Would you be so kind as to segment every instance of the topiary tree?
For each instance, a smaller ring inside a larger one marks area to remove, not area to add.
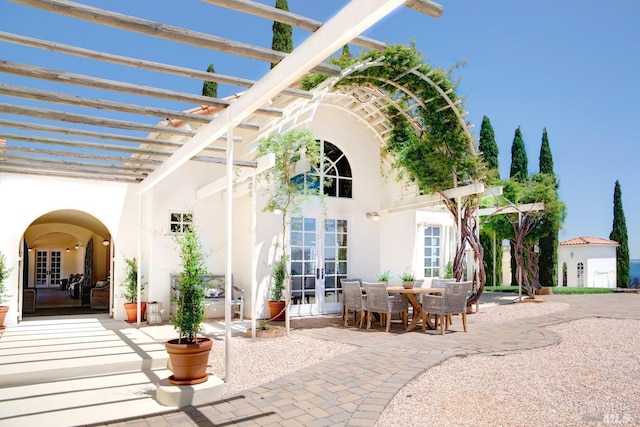
[[[197,335],[200,331],[205,314],[204,301],[204,276],[209,274],[205,266],[205,255],[202,244],[195,230],[189,228],[184,234],[175,236],[175,242],[179,249],[182,270],[178,278],[178,294],[176,302],[176,313],[171,316],[171,322],[179,335],[178,344],[190,344],[197,343]]]
[[[622,204],[622,197],[620,183],[616,179],[614,190],[613,228],[609,238],[619,243],[616,249],[617,281],[617,287],[626,289],[629,285],[630,261],[628,243],[628,238],[625,215]]]

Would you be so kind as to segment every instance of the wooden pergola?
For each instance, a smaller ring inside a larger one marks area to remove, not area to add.
[[[345,0],[343,8],[325,23],[248,0],[202,0],[211,6],[212,15],[222,8],[269,21],[280,21],[310,32],[309,36],[289,54],[203,32],[64,0],[10,0],[22,5],[85,22],[90,28],[113,27],[133,37],[143,35],[184,46],[197,47],[230,55],[235,58],[278,64],[259,79],[250,79],[245,76],[208,73],[180,65],[180,56],[173,53],[166,62],[150,61],[142,52],[134,57],[119,53],[127,46],[110,44],[108,50],[58,43],[57,28],[50,26],[46,39],[29,36],[30,27],[21,28],[20,34],[0,30],[0,41],[30,49],[55,52],[69,57],[99,61],[107,68],[115,65],[136,72],[160,73],[204,81],[213,81],[239,88],[242,94],[218,99],[182,92],[171,87],[157,87],[137,84],[129,80],[126,71],[103,77],[87,75],[72,66],[63,70],[0,59],[0,72],[22,78],[49,82],[46,89],[0,83],[0,173],[21,174],[138,184],[140,197],[189,160],[226,164],[226,183],[213,186],[232,188],[233,166],[256,168],[258,163],[245,159],[236,159],[233,150],[235,129],[251,142],[278,128],[278,120],[285,120],[296,100],[311,100],[316,95],[296,88],[300,77],[312,70],[337,77],[341,70],[325,61],[349,43],[369,49],[385,49],[385,43],[360,36],[363,32],[402,5],[432,17],[440,17],[444,8],[429,0]],[[231,284],[231,218],[232,198],[227,198],[227,286]],[[226,302],[225,313],[227,323],[226,370],[229,381],[231,352],[230,301]],[[371,113],[363,118],[373,127],[380,126],[384,119]],[[97,39],[91,31],[82,34],[83,42],[90,43]],[[100,93],[98,98],[76,93],[78,88]],[[122,101],[124,95],[146,99],[142,103]],[[270,33],[264,35],[265,42],[272,40]],[[176,104],[189,106],[175,109]],[[243,27],[240,17],[237,28]],[[113,118],[119,114],[127,118]],[[230,287],[225,294],[230,298]]]
[[[134,36],[141,34],[161,40],[222,52],[238,57],[280,65],[259,80],[252,80],[243,76],[212,73],[179,66],[179,55],[171,55],[172,63],[151,61],[144,58],[144,51],[137,57],[117,54],[122,45],[109,45],[109,51],[85,48],[57,42],[56,28],[51,26],[48,39],[29,37],[29,26],[20,34],[0,31],[0,41],[77,58],[148,71],[152,83],[153,76],[162,73],[237,87],[241,95],[219,99],[183,92],[167,87],[144,86],[128,81],[126,69],[109,78],[87,75],[73,69],[56,69],[0,59],[0,73],[48,82],[51,89],[38,89],[30,85],[0,84],[0,140],[2,144],[1,172],[133,183],[142,183],[145,189],[187,160],[226,163],[225,146],[227,127],[231,123],[250,137],[259,135],[266,121],[283,117],[283,108],[270,105],[277,96],[287,97],[285,103],[292,99],[311,99],[314,94],[294,88],[298,78],[312,69],[332,76],[340,75],[340,68],[323,62],[348,42],[369,49],[383,49],[385,44],[359,34],[402,4],[419,12],[438,17],[442,12],[442,7],[428,0],[352,1],[333,19],[326,23],[249,0],[202,0],[211,6],[212,16],[222,8],[271,21],[277,20],[311,32],[307,40],[289,54],[189,29],[63,0],[10,0],[16,3],[91,23],[91,27],[109,26]],[[123,95],[139,97],[147,103],[122,102]],[[236,166],[256,167],[254,161],[234,160]],[[100,93],[98,98],[79,95],[82,89]],[[92,40],[91,33],[83,35],[83,43]],[[176,103],[190,106],[186,109],[175,109]],[[265,34],[264,39],[270,43],[271,34]],[[110,118],[118,114],[126,119]],[[179,126],[186,122],[192,126]]]

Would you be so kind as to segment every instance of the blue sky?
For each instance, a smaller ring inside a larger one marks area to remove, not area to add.
[[[592,0],[529,0],[443,1],[444,15],[436,20],[402,7],[367,32],[368,36],[391,43],[406,43],[413,41],[429,63],[446,68],[463,61],[466,65],[454,73],[461,81],[457,94],[464,97],[474,135],[478,136],[483,115],[487,115],[493,126],[500,152],[499,159],[502,177],[509,176],[510,150],[516,128],[521,127],[528,154],[530,172],[537,172],[542,130],[546,127],[554,160],[554,168],[560,182],[560,196],[567,206],[567,217],[560,235],[560,241],[579,236],[608,237],[612,227],[614,183],[618,179],[621,184],[631,258],[640,258],[640,200],[636,186],[635,169],[640,156],[638,132],[633,127],[639,111],[640,87],[636,80],[640,64],[640,2],[625,0],[604,3]],[[0,0],[0,30],[96,49],[204,70],[213,62],[217,72],[256,79],[269,70],[266,64],[128,33],[125,39],[120,32]],[[195,0],[177,2],[143,0],[133,1],[85,0],[89,4],[263,46],[270,46],[271,25],[267,22],[232,12]],[[104,77],[122,79],[136,83],[199,94],[203,82],[151,73],[0,43],[1,59]],[[343,0],[289,0],[290,10],[324,21],[341,7]],[[53,84],[3,75],[4,82],[52,89]],[[71,89],[65,86],[55,90],[100,97],[86,89]],[[219,95],[224,96],[241,90],[220,86]],[[297,46],[308,33],[296,31],[293,38]],[[166,107],[185,109],[191,106],[167,103]],[[137,100],[122,96],[122,100],[133,103]]]

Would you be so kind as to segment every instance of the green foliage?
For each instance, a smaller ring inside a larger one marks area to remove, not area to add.
[[[340,59],[344,61],[351,61],[352,57],[349,46],[348,44],[345,44],[342,49],[340,56]]]
[[[495,134],[489,118],[487,116],[483,116],[479,140],[479,150],[487,164],[490,176],[489,175],[487,181],[494,180],[499,180],[499,164],[498,160],[499,150],[495,138]]]
[[[203,84],[202,95],[208,97],[217,98],[218,83],[213,81],[205,81]],[[206,71],[209,73],[215,73],[214,65],[210,63]]]
[[[4,284],[7,279],[11,273],[12,269],[7,267],[6,260],[4,253],[0,252],[0,304],[7,302],[10,296],[8,293],[8,286]]]
[[[518,127],[515,132],[511,150],[511,159],[510,178],[523,182],[527,180],[528,174],[528,159],[521,131],[519,127]]]
[[[138,271],[138,262],[136,258],[125,258],[125,277],[123,281],[120,286],[124,289],[121,294],[121,298],[125,299],[129,303],[137,303]],[[144,282],[140,287],[141,294],[144,289]]]
[[[316,87],[326,80],[329,76],[325,74],[317,73],[312,73],[306,75],[302,77],[300,83],[303,90],[309,91]]]
[[[553,294],[562,294],[566,295],[579,294],[602,294],[611,293],[614,291],[610,288],[605,288],[579,287],[557,287],[553,289]],[[491,292],[518,293],[520,288],[517,286],[498,286],[494,288],[491,288]]]
[[[548,139],[548,135],[545,127],[543,130],[542,140],[539,158],[539,169],[540,173],[554,174],[553,161],[552,155]]]
[[[279,294],[280,298],[271,300],[281,300],[283,284],[286,274],[286,264],[287,258],[286,237],[287,221],[290,215],[298,212],[304,199],[312,195],[309,191],[305,191],[304,183],[293,179],[296,175],[296,163],[304,159],[311,165],[318,166],[321,160],[320,144],[309,130],[303,130],[271,135],[260,140],[257,149],[257,158],[272,153],[275,157],[275,165],[261,174],[259,178],[271,185],[266,189],[267,203],[263,210],[272,212],[280,209],[282,215],[281,232],[282,239],[281,243],[277,243],[275,248],[280,250],[280,255],[272,265],[272,274],[271,297]],[[282,282],[275,282],[276,277],[281,277],[282,273],[280,269],[285,273]]]
[[[481,230],[480,235],[480,241],[484,250],[483,255],[483,262],[487,273],[486,286],[497,286],[493,279],[494,262],[493,258],[494,246],[494,235],[492,230],[486,231]],[[496,281],[500,284],[501,268],[502,264],[501,262],[502,252],[500,246],[500,240],[496,238],[495,240],[496,250],[496,264],[495,268],[496,272]]]
[[[272,50],[289,53],[293,51],[292,29],[291,25],[275,21],[274,22],[272,28],[273,33],[272,42]],[[276,0],[275,8],[285,11],[289,11],[287,0]],[[272,63],[270,68],[272,68],[277,64]]]
[[[386,271],[379,273],[378,278],[377,276],[378,281],[384,282],[388,282],[390,278],[390,271],[386,270]]]
[[[407,282],[414,281],[415,279],[415,277],[413,273],[409,272],[404,272],[401,277],[401,279],[403,282]]]
[[[320,145],[310,130],[303,130],[271,135],[259,141],[257,149],[257,158],[271,153],[275,154],[275,166],[262,173],[260,178],[272,186],[267,190],[268,200],[264,210],[272,212],[279,208],[283,213],[283,218],[288,213],[296,213],[306,195],[304,189],[304,183],[297,183],[292,181],[296,174],[296,162],[306,159],[310,165],[319,165],[321,160]]]
[[[483,178],[486,171],[486,165],[482,157],[476,154],[470,138],[462,126],[454,109],[458,109],[458,113],[463,113],[463,101],[455,94],[456,84],[451,79],[450,71],[428,65],[413,44],[409,46],[393,45],[381,52],[367,52],[358,61],[384,58],[385,66],[366,68],[350,75],[341,81],[338,85],[348,85],[377,86],[380,90],[389,91],[389,86],[387,82],[391,80],[406,88],[424,103],[416,104],[413,98],[400,91],[389,94],[401,109],[411,111],[417,122],[407,120],[406,116],[393,109],[387,112],[394,126],[392,133],[385,146],[385,152],[392,155],[394,167],[399,170],[401,176],[417,183],[423,194],[432,193]],[[430,80],[436,83],[436,88],[423,78],[409,71],[414,70],[423,75],[428,75]],[[446,92],[455,106],[451,107],[442,96],[441,92]]]
[[[182,269],[178,278],[178,296],[176,300],[176,314],[171,316],[172,325],[179,335],[179,343],[196,343],[198,333],[205,315],[204,302],[204,285],[203,276],[209,274],[205,266],[205,256],[202,244],[195,230],[191,230],[175,237],[175,242],[179,249]]]
[[[617,280],[617,287],[624,288],[628,287],[629,283],[630,269],[630,260],[628,242],[628,236],[624,211],[622,204],[622,197],[620,183],[616,180],[614,191],[613,226],[609,238],[617,242],[620,245],[616,248]]]
[[[539,277],[540,283],[544,286],[553,286],[557,285],[557,257],[558,235],[559,229],[561,224],[557,217],[545,215],[541,220],[541,234],[539,242],[539,246],[540,250],[538,262],[539,268]],[[539,160],[539,165],[540,173],[547,174],[553,178],[557,194],[558,185],[555,176],[553,168],[553,160],[548,138],[546,127],[543,131]]]
[[[453,264],[451,260],[449,260],[446,265],[445,268],[445,272],[444,277],[445,279],[449,279],[453,278]]]
[[[272,281],[270,291],[270,301],[281,301],[283,297],[283,293],[285,288],[284,281],[287,276],[286,264],[287,265],[287,256],[281,256],[274,264],[272,268]]]

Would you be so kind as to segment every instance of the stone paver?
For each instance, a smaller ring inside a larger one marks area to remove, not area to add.
[[[221,425],[264,426],[373,426],[390,401],[406,384],[432,367],[451,357],[478,354],[498,354],[553,345],[559,341],[559,337],[544,327],[583,318],[596,316],[623,319],[640,319],[640,294],[614,294],[598,295],[544,296],[548,301],[568,303],[569,309],[537,317],[519,319],[509,323],[497,323],[477,329],[470,318],[468,334],[463,332],[460,322],[455,320],[450,332],[443,336],[437,331],[422,332],[419,328],[409,333],[404,332],[396,323],[389,334],[380,329],[362,330],[352,327],[344,327],[338,316],[325,316],[321,319],[297,319],[291,323],[299,333],[321,339],[358,345],[358,350],[343,354],[325,362],[306,367],[304,373],[297,372],[223,400],[142,417],[111,421],[98,425],[117,426],[163,426]],[[491,295],[485,294],[483,301],[489,300]]]

